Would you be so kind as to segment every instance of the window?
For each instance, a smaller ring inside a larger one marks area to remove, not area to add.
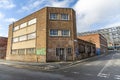
[[[36,18],[33,19],[28,22],[28,25],[31,25],[36,23]]]
[[[18,38],[13,38],[13,42],[18,42]]]
[[[72,49],[71,48],[67,48],[67,53],[70,54],[72,53]]]
[[[70,31],[68,30],[62,30],[62,36],[70,36]]]
[[[36,38],[36,33],[30,33],[32,34],[28,34],[28,39],[32,39]]]
[[[64,54],[64,48],[56,48],[56,56],[63,56]]]
[[[27,22],[26,22],[22,24],[21,23],[20,28],[23,28],[27,26]]]
[[[69,20],[69,18],[68,14],[61,14],[61,20]]]
[[[24,36],[21,36],[19,37],[19,41],[22,41],[27,40],[27,36],[25,34]]]
[[[56,13],[50,13],[50,19],[53,20],[57,20],[57,18],[58,14]]]
[[[56,48],[56,56],[59,56],[60,52],[60,48]]]
[[[18,54],[25,54],[25,49],[19,49],[18,52]]]
[[[35,48],[28,48],[27,50],[26,48],[26,53],[29,54],[35,54]]]
[[[85,45],[81,44],[79,44],[79,53],[85,53]]]
[[[12,50],[12,54],[17,54],[17,50]]]
[[[91,53],[91,46],[87,46],[87,52],[90,53]]]
[[[14,27],[14,31],[18,30],[19,28],[19,26],[15,26],[17,27]]]
[[[50,36],[58,36],[58,30],[54,29],[51,29],[50,32]]]

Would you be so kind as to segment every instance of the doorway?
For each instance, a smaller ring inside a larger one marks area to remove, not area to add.
[[[65,48],[56,48],[56,53],[59,57],[60,61],[64,61],[65,59]]]

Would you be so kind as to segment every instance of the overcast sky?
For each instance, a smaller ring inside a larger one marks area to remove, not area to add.
[[[120,26],[120,0],[0,0],[0,36],[8,36],[8,27],[12,22],[20,19],[40,9],[47,6],[54,7],[65,7],[72,8],[76,11],[77,23],[76,21],[77,27],[77,32],[82,32],[94,30],[101,29],[105,28],[112,27]]]

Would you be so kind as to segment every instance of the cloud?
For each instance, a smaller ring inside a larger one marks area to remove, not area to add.
[[[9,23],[15,22],[17,19],[13,18],[6,18],[5,21]]]
[[[4,18],[5,15],[4,14],[0,12],[0,19]]]
[[[86,31],[91,30],[98,29],[103,27],[103,28],[108,25],[111,24],[115,24],[117,21],[119,24],[120,20],[120,0],[79,0],[74,6],[73,8],[76,10],[77,16],[77,28],[78,32]]]
[[[16,6],[13,2],[12,0],[0,0],[0,8],[7,9],[8,9],[12,8]]]
[[[49,3],[48,4],[53,7],[69,7],[71,4],[72,3],[76,0],[49,0]]]
[[[32,10],[42,5],[45,1],[46,0],[34,0],[36,1],[32,0],[30,1],[29,1],[23,6],[22,6],[20,10],[17,11],[19,12],[23,12]]]
[[[46,6],[55,7],[70,7],[73,2],[74,4],[75,0],[31,0],[26,3],[26,4],[22,6],[20,10],[18,10],[18,12],[22,12],[29,11],[42,8]]]

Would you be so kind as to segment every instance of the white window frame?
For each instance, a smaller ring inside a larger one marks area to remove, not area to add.
[[[69,20],[69,15],[67,14],[61,14],[61,20]]]
[[[49,32],[50,36],[58,36],[58,30],[57,29],[50,29],[50,34]],[[57,35],[55,32],[51,32],[51,31],[55,31],[56,30],[57,31]],[[52,34],[51,35],[51,33],[52,33]]]
[[[70,36],[70,30],[61,30],[61,35],[63,36]],[[69,31],[68,34],[69,35],[66,35],[65,31]]]
[[[56,13],[50,13],[50,17],[49,15],[50,20],[57,20],[58,18],[58,14]]]

